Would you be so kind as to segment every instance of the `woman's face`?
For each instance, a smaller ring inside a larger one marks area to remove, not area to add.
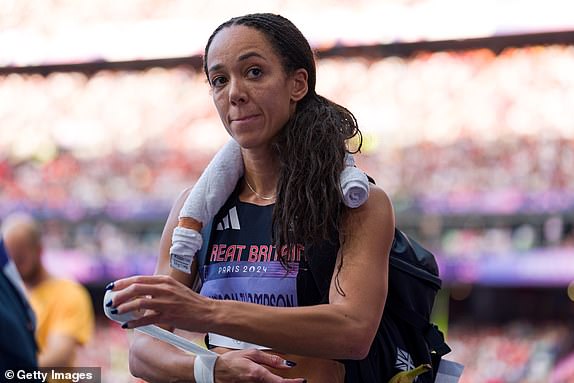
[[[271,141],[284,126],[295,111],[296,102],[303,98],[307,91],[307,72],[302,69],[296,70],[293,74],[287,75],[284,70],[279,57],[263,34],[254,28],[239,25],[224,28],[213,39],[206,58],[209,82],[211,86],[214,103],[227,132],[244,148],[255,148],[268,146]]]

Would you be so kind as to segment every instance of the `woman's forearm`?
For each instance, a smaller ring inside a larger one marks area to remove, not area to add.
[[[361,359],[366,356],[377,329],[372,323],[378,324],[381,316],[376,313],[377,307],[371,315],[379,319],[354,317],[341,307],[335,304],[328,304],[308,307],[286,308],[280,308],[235,301],[217,301],[213,307],[213,317],[212,332],[228,336],[245,341],[269,347],[281,352],[306,356],[335,359]]]
[[[129,322],[129,328],[157,323],[164,323],[187,331],[210,332],[273,348],[280,352],[322,358],[345,359],[362,359],[368,352],[381,320],[387,294],[388,256],[394,233],[394,221],[390,201],[383,191],[373,188],[368,201],[362,207],[352,211],[345,221],[346,234],[336,265],[340,265],[344,256],[343,267],[337,268],[329,290],[329,304],[304,307],[272,307],[251,303],[211,299],[191,291],[187,284],[165,275],[130,277],[116,281],[114,289],[118,291],[113,303],[119,314],[136,310],[150,310],[156,314],[147,315]]]
[[[195,382],[194,377],[194,356],[186,353],[168,344],[149,337],[142,334],[134,334],[134,338],[130,346],[129,353],[129,366],[131,374],[152,383]]]
[[[323,358],[340,359],[362,359],[367,355],[380,323],[386,299],[388,286],[388,256],[394,236],[394,216],[389,198],[381,189],[373,187],[367,202],[362,206],[349,212],[341,229],[345,234],[339,254],[329,292],[329,304],[304,307],[272,307],[238,301],[212,301],[202,306],[208,313],[208,323],[201,329],[272,348],[280,352]]]

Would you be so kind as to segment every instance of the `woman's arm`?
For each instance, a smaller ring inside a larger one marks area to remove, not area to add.
[[[129,366],[130,372],[133,376],[141,378],[149,382],[159,383],[170,382],[193,382],[194,371],[193,356],[189,355],[173,346],[150,337],[143,334],[134,334],[134,337],[130,344],[129,357]]]
[[[175,382],[195,382],[194,375],[194,356],[183,351],[171,345],[143,334],[135,333],[129,352],[129,366],[131,374],[152,383]],[[303,379],[283,379],[271,373],[263,365],[274,368],[283,369],[289,368],[284,359],[274,355],[269,355],[257,350],[230,352],[220,356],[215,366],[215,378],[217,383],[230,382],[250,382],[255,381],[273,383],[301,383]],[[189,188],[181,194],[172,207],[162,234],[160,242],[160,253],[156,267],[155,274],[169,275],[185,286],[191,286],[192,277],[197,271],[194,266],[190,275],[171,269],[169,265],[169,253],[173,229],[177,226],[179,212],[189,192]],[[179,334],[193,341],[198,341],[203,334],[180,332]],[[173,331],[173,327],[161,326]],[[191,291],[188,287],[184,289]]]
[[[167,382],[191,380],[193,376],[193,366],[190,355],[175,347],[140,333],[135,333],[129,349],[129,367],[132,375],[154,382]],[[162,233],[160,241],[160,249],[155,274],[170,275],[169,258],[169,249],[171,242],[171,234],[176,225],[179,211],[189,193],[189,189],[185,189],[179,196],[172,207]],[[191,284],[191,277],[184,273],[180,272],[176,275],[171,275],[185,285]],[[173,327],[161,326],[173,331]]]
[[[394,216],[391,203],[386,194],[379,188],[373,187],[367,202],[359,208],[351,210],[341,231],[346,234],[338,258],[338,265],[342,263],[338,277],[335,270],[330,290],[330,304],[292,308],[279,308],[241,302],[213,300],[194,293],[170,277],[151,277],[139,276],[116,281],[116,289],[124,289],[114,297],[114,305],[120,313],[142,308],[155,310],[155,314],[130,322],[130,327],[153,323],[169,323],[174,326],[192,331],[213,332],[257,344],[268,346],[286,353],[337,359],[361,359],[366,356],[378,327],[386,299],[388,272],[388,257],[394,233]],[[340,294],[335,285],[336,277],[344,294]],[[153,299],[140,298],[149,294]]]
[[[388,257],[394,234],[394,216],[391,204],[385,193],[379,188],[373,187],[368,201],[361,207],[351,211],[341,232],[347,234],[342,245],[331,283],[329,298],[329,304],[290,309],[286,309],[228,301],[217,301],[213,311],[213,325],[210,331],[240,338],[253,343],[266,345],[288,353],[338,359],[362,359],[367,355],[381,319],[387,294]],[[339,286],[344,295],[339,294],[336,285],[336,278],[338,278]],[[337,269],[342,259],[343,264],[337,276]]]

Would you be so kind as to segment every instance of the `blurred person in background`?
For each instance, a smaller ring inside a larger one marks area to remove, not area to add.
[[[344,206],[339,182],[350,138],[361,138],[355,118],[348,110],[315,93],[315,60],[308,41],[289,20],[273,14],[254,14],[232,19],[215,30],[205,47],[204,66],[214,103],[225,128],[241,147],[245,173],[215,221],[233,214],[233,227],[219,230],[213,224],[205,266],[210,270],[235,270],[252,256],[250,249],[258,249],[259,261],[277,268],[275,274],[219,277],[201,270],[203,287],[199,294],[192,292],[192,275],[169,272],[171,238],[187,193],[182,194],[172,209],[164,230],[156,273],[173,275],[138,276],[117,281],[108,287],[118,292],[108,304],[119,315],[139,308],[151,310],[142,318],[124,323],[124,329],[158,322],[170,328],[209,333],[208,344],[220,354],[212,369],[216,382],[322,382],[368,382],[347,372],[343,360],[362,360],[381,351],[373,340],[381,319],[387,295],[388,257],[393,237],[394,215],[389,199],[382,189],[372,185],[368,199],[361,207],[350,209]],[[195,358],[143,335],[137,335],[130,348],[130,371],[149,382],[193,381]],[[293,307],[278,307],[229,299],[224,295],[239,296],[242,279],[249,279],[246,292],[255,291],[276,297],[298,297]],[[213,249],[247,245],[247,250],[222,259],[213,259]],[[293,250],[316,245],[315,252],[292,257]],[[311,275],[310,263],[320,265],[325,275]],[[276,251],[275,262],[269,251]],[[272,374],[265,367],[275,367]]]
[[[564,226],[562,237],[562,241],[561,246],[566,247],[574,247],[574,223],[570,222],[566,222]]]
[[[37,323],[36,330],[36,338],[39,350],[38,363],[40,367],[74,367],[75,356],[80,347],[88,342],[93,334],[95,322],[91,299],[86,289],[81,285],[73,281],[56,277],[50,274],[42,262],[43,248],[40,224],[32,216],[21,213],[16,213],[7,217],[2,223],[2,234],[7,251],[11,255],[24,282],[30,303],[36,316]]]
[[[34,320],[34,315],[25,295],[23,282],[13,262],[7,253],[3,242],[0,237],[0,343],[0,376],[5,376],[5,371],[20,368],[34,369],[38,367],[36,357],[37,347],[34,336],[35,325]]]

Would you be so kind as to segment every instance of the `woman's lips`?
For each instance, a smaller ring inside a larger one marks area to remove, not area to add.
[[[250,123],[259,118],[261,116],[258,114],[254,114],[256,115],[251,115],[238,118],[231,119],[231,121],[232,123],[241,125]]]
[[[255,115],[250,115],[233,119],[232,118],[232,122],[241,122],[256,118],[256,117],[260,116],[257,114],[253,114]]]

